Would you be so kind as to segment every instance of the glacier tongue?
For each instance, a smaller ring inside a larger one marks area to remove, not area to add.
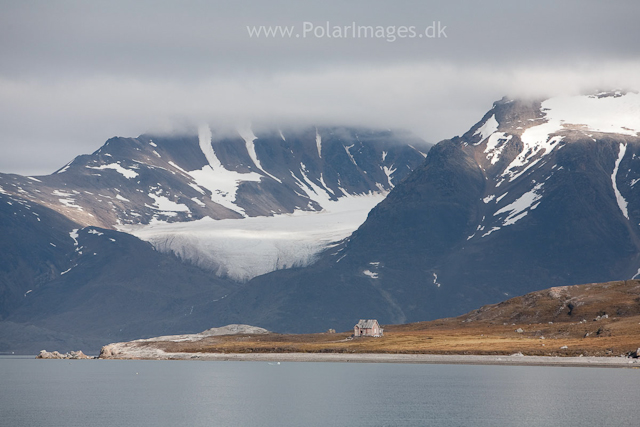
[[[171,251],[183,259],[187,259],[200,266],[214,271],[219,274],[242,282],[278,269],[309,265],[322,250],[347,237],[365,221],[369,211],[386,197],[385,193],[375,193],[367,195],[342,197],[335,202],[324,198],[323,191],[315,187],[324,209],[320,212],[297,211],[293,214],[278,215],[270,217],[251,217],[240,219],[214,220],[208,217],[197,221],[169,223],[155,220],[148,225],[122,226],[120,229],[152,243],[156,249],[165,252]]]

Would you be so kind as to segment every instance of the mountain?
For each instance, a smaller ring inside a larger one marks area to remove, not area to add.
[[[158,335],[193,332],[231,323],[249,324],[280,332],[311,332],[349,329],[358,318],[375,318],[387,325],[455,316],[518,295],[551,287],[629,279],[640,274],[640,199],[636,186],[640,179],[640,94],[604,91],[591,96],[567,96],[537,101],[502,98],[466,133],[436,144],[425,159],[413,138],[405,134],[338,128],[308,128],[304,130],[258,130],[216,135],[204,126],[197,136],[116,138],[90,156],[81,156],[55,174],[45,177],[0,176],[0,192],[8,239],[2,249],[13,255],[1,274],[8,279],[1,292],[11,297],[3,306],[1,328],[14,335],[33,325],[32,336],[41,337],[53,330],[62,341],[108,337],[111,342]],[[110,254],[106,261],[98,262],[100,254]],[[113,243],[123,246],[109,253]]]
[[[306,332],[349,328],[357,318],[376,318],[382,323],[404,323],[458,315],[478,307],[548,287],[634,278],[640,271],[640,195],[635,186],[640,180],[640,94],[611,92],[589,96],[567,96],[538,101],[502,99],[464,135],[440,142],[431,149],[425,163],[392,190],[388,197],[371,211],[366,221],[341,245],[324,252],[317,263],[307,268],[279,271],[257,277],[225,303],[238,313],[237,321],[286,332]]]
[[[158,252],[148,243],[128,234],[90,226],[80,229],[78,225],[51,209],[10,196],[0,194],[0,225],[2,258],[0,262],[0,352],[14,351],[22,353],[33,353],[47,347],[68,350],[79,347],[94,352],[106,341],[118,337],[139,337],[153,332],[161,333],[202,328],[210,324],[209,313],[201,308],[205,301],[224,298],[237,284],[185,263],[173,255]]]
[[[271,130],[245,130],[217,135],[203,126],[196,135],[170,136],[143,135],[137,138],[113,138],[93,154],[80,156],[52,175],[32,177],[0,174],[0,250],[0,351],[35,352],[45,346],[65,351],[79,348],[96,352],[104,342],[210,328],[210,324],[233,315],[216,303],[239,290],[243,281],[272,270],[310,264],[321,251],[346,237],[364,221],[369,210],[425,159],[426,143],[406,133],[342,128],[318,128]]]
[[[78,157],[52,175],[36,177],[0,174],[0,192],[46,207],[61,214],[81,227],[94,226],[127,232],[150,242],[159,250],[173,253],[195,264],[236,280],[243,281],[276,269],[310,264],[327,245],[346,237],[364,221],[369,210],[384,198],[389,191],[425,159],[426,144],[408,133],[332,127],[257,131],[257,137],[250,128],[215,135],[205,126],[195,135],[166,137],[145,135],[135,138],[112,138],[93,154]]]

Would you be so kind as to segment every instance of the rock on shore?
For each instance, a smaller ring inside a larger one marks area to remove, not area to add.
[[[57,351],[49,352],[45,350],[41,350],[39,354],[35,357],[38,359],[75,359],[73,360],[82,359],[92,359],[92,357],[86,355],[81,351],[73,351],[66,353],[62,354]]]

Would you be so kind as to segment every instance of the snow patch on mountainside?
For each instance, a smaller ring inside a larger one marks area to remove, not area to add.
[[[370,271],[370,270],[367,269],[363,271],[363,274],[373,279],[378,279],[379,276],[378,273]]]
[[[513,202],[505,206],[494,213],[494,217],[508,212],[508,216],[503,221],[502,226],[507,226],[515,224],[516,222],[525,217],[530,210],[536,209],[542,196],[540,191],[544,185],[540,183],[535,185],[532,190],[525,193]]]
[[[256,152],[254,142],[257,138],[251,129],[252,128],[243,128],[238,130],[238,132],[245,142],[248,153],[250,157],[254,164],[257,168],[268,176],[280,183],[283,183],[280,179],[265,171],[261,164]]]
[[[626,200],[622,195],[619,190],[617,186],[616,180],[620,164],[626,152],[626,145],[622,143],[620,145],[619,154],[615,164],[613,172],[611,176],[612,184],[617,203],[621,211],[626,219],[629,219],[628,210],[627,208],[628,204]]]
[[[328,188],[322,178],[321,183],[326,187],[322,188],[316,184],[310,179],[305,172],[306,168],[305,164],[301,164],[300,172],[304,180],[302,183],[292,172],[291,174],[297,182],[299,187],[304,191],[308,198],[314,201],[323,207],[328,206],[333,202],[331,198],[334,192]],[[348,194],[346,190],[339,188],[345,195]]]
[[[491,234],[495,231],[497,231],[501,229],[500,227],[492,227],[488,232],[484,233],[481,237],[485,237],[490,235]]]
[[[418,153],[424,158],[425,158],[427,157],[427,153],[423,152],[424,151],[419,150],[412,145],[410,144],[408,144],[408,146]]]
[[[393,163],[390,167],[384,166],[383,165],[383,170],[386,176],[387,176],[387,180],[390,188],[394,188],[394,183],[393,185],[391,175],[398,169],[393,167],[394,166]]]
[[[477,145],[483,141],[492,134],[497,131],[499,125],[496,119],[494,114],[479,128],[475,131],[473,135],[481,134],[481,138]]]
[[[154,203],[155,207],[154,208],[162,211],[183,212],[190,212],[189,208],[183,204],[177,203],[169,199],[165,196],[157,195],[150,193],[149,197],[154,199]]]
[[[487,155],[487,159],[490,160],[492,165],[498,162],[501,154],[504,148],[508,141],[512,139],[512,135],[508,135],[503,132],[493,132],[489,137],[486,147],[484,151]]]
[[[316,145],[318,153],[319,158],[322,158],[321,151],[322,153],[322,140],[318,130],[316,126]]]
[[[73,229],[70,233],[69,231],[69,236],[71,237],[74,242],[74,246],[78,247],[78,238],[79,236],[78,229]]]
[[[127,169],[126,169],[117,163],[111,163],[113,164],[101,165],[96,167],[94,166],[88,166],[88,168],[93,169],[101,170],[110,169],[114,170],[130,180],[138,176],[137,172]]]
[[[316,257],[322,250],[347,237],[364,222],[369,211],[386,197],[384,193],[342,197],[336,201],[329,200],[327,193],[315,185],[316,198],[322,201],[323,210],[319,212],[307,211],[298,211],[294,213],[269,217],[250,217],[242,219],[214,220],[208,217],[195,221],[180,223],[170,223],[154,220],[149,225],[121,226],[119,230],[127,232],[151,243],[162,252],[173,252],[180,257],[217,273],[239,281],[244,281],[275,270],[308,265],[315,261]]]
[[[435,272],[431,273],[433,274],[433,284],[437,286],[438,288],[442,285],[437,281],[438,279],[438,277],[436,273]]]
[[[73,161],[70,161],[62,168],[55,173],[59,174],[65,172],[70,166]]]
[[[235,204],[237,190],[240,183],[244,181],[254,181],[259,182],[262,176],[254,172],[246,173],[242,173],[226,170],[216,155],[211,142],[212,133],[208,126],[201,126],[199,129],[199,145],[208,162],[202,169],[187,172],[194,180],[197,186],[207,189],[211,192],[211,199],[213,202],[221,205],[228,209],[246,216],[244,210]]]
[[[348,146],[344,146],[345,151],[349,157],[352,163],[356,166],[357,166],[357,164],[354,157],[350,151],[350,149],[354,147],[355,144],[352,144]]]
[[[68,198],[64,199],[59,199],[59,202],[65,206],[68,207],[77,209],[82,211],[83,209],[82,207],[76,204],[76,200],[73,198]]]
[[[524,147],[518,155],[509,165],[502,174],[503,180],[508,178],[510,183],[518,178],[537,164],[547,155],[560,146],[563,136],[557,136],[549,137],[549,134],[555,132],[555,128],[552,124],[546,123],[528,129],[522,134],[521,138]],[[500,181],[496,186],[498,186],[504,181]]]

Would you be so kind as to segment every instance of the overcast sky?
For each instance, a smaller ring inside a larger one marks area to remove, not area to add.
[[[569,0],[505,1],[400,1],[354,0],[332,1],[117,1],[0,1],[0,172],[47,175],[80,154],[93,152],[111,136],[135,136],[147,132],[176,132],[195,129],[201,123],[225,127],[249,121],[278,124],[347,124],[408,129],[431,143],[466,132],[502,96],[538,97],[614,88],[640,90],[640,1]],[[293,26],[291,36],[250,37],[248,27]],[[380,37],[354,37],[354,26],[385,28]],[[326,36],[327,24],[334,37]]]

